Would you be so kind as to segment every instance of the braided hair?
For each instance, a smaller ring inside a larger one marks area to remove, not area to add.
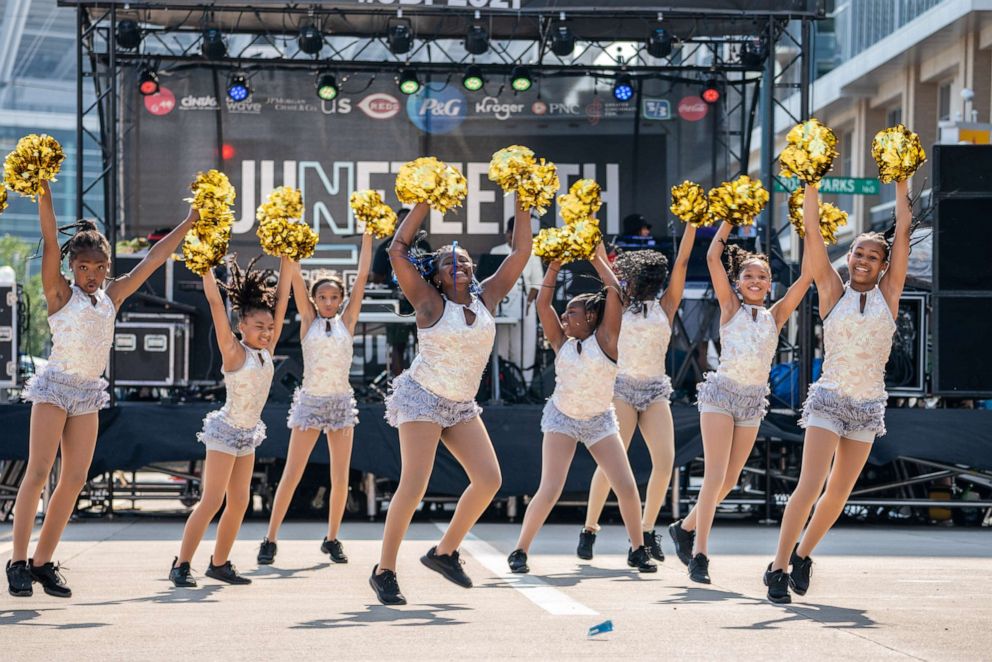
[[[725,245],[724,261],[726,270],[731,281],[736,282],[739,278],[745,265],[750,262],[755,261],[761,262],[770,275],[771,271],[768,258],[764,253],[751,252],[735,244]]]
[[[572,299],[569,304],[575,303],[581,304],[586,312],[593,312],[596,316],[596,320],[592,328],[594,332],[597,329],[603,318],[607,299],[607,287],[598,291],[579,294]]]
[[[412,246],[408,248],[407,260],[416,267],[419,274],[443,295],[440,285],[433,278],[438,272],[438,267],[441,257],[446,253],[451,253],[456,250],[454,244],[449,244],[432,251],[427,251],[419,247],[419,243],[426,238],[426,232],[421,231],[416,236]],[[471,293],[476,296],[480,296],[482,291],[481,284],[475,279],[474,274],[469,288]]]
[[[623,288],[622,297],[631,307],[643,307],[643,302],[658,298],[668,274],[668,261],[666,256],[658,251],[648,250],[625,251],[618,255],[613,264],[614,269]]]
[[[94,251],[101,253],[109,262],[111,253],[110,243],[105,236],[98,231],[95,223],[91,220],[81,219],[73,223],[59,227],[57,231],[71,237],[61,247],[60,256],[63,261],[68,256],[70,261],[74,261],[81,252]]]
[[[230,271],[230,277],[227,283],[219,285],[228,295],[233,309],[237,312],[242,319],[252,312],[260,311],[275,315],[275,285],[271,283],[271,279],[274,275],[273,271],[269,269],[262,270],[254,269],[255,264],[261,256],[257,256],[250,261],[246,269],[242,271],[235,260],[231,260]]]

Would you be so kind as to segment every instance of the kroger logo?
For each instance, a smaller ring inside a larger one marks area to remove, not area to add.
[[[408,97],[406,105],[408,117],[417,128],[427,133],[440,134],[448,133],[454,130],[464,121],[466,113],[466,105],[464,96],[456,87],[449,85],[439,91],[435,91],[426,86],[417,94]]]

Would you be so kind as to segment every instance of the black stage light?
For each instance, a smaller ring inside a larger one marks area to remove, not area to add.
[[[655,58],[663,58],[667,57],[671,54],[673,46],[673,39],[669,32],[663,28],[659,27],[654,29],[650,34],[647,41],[647,50],[650,55]]]
[[[415,72],[411,69],[404,69],[400,74],[398,85],[401,92],[406,95],[413,95],[420,91],[421,87],[421,84]]]
[[[324,44],[323,39],[323,35],[319,29],[313,24],[307,24],[301,28],[298,38],[298,44],[301,51],[309,55],[315,55],[320,53]]]
[[[768,50],[764,39],[757,38],[743,42],[739,55],[741,64],[748,69],[761,69],[768,54]]]
[[[576,39],[574,34],[569,27],[559,23],[554,30],[552,37],[551,49],[554,54],[560,57],[566,57],[571,55],[574,51]]]
[[[395,54],[403,54],[409,52],[412,46],[412,32],[408,23],[404,22],[398,22],[391,25],[387,31],[387,40],[390,51]]]
[[[117,45],[124,50],[136,50],[140,45],[142,38],[140,27],[136,21],[129,19],[125,19],[117,23],[116,38]]]
[[[144,96],[149,96],[158,93],[160,88],[157,73],[153,70],[149,68],[144,68],[139,75],[138,85],[140,94]]]
[[[634,91],[630,75],[626,73],[621,73],[616,76],[613,88],[613,95],[616,100],[624,102],[628,101],[634,96]]]
[[[722,96],[716,80],[714,79],[709,79],[705,82],[701,97],[705,102],[712,105],[718,102]]]
[[[251,88],[248,80],[244,73],[240,72],[233,72],[228,79],[227,88],[227,94],[230,99],[236,102],[244,101],[251,96]]]
[[[525,67],[521,66],[515,66],[511,72],[511,86],[514,91],[519,92],[524,92],[530,89],[533,83],[529,70]]]
[[[316,93],[319,98],[325,101],[330,101],[337,97],[339,91],[335,76],[329,72],[321,72],[317,75],[315,83]]]
[[[462,80],[463,86],[466,90],[474,92],[479,90],[484,86],[485,82],[481,69],[476,65],[469,65]]]
[[[219,29],[210,27],[203,30],[202,37],[201,51],[204,56],[212,60],[218,60],[224,58],[227,53],[227,48],[222,33]]]
[[[464,43],[466,51],[474,55],[480,55],[486,52],[489,48],[489,36],[485,27],[481,25],[473,25],[469,27]]]

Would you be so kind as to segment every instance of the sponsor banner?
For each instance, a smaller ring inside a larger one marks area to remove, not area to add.
[[[644,98],[642,105],[642,118],[646,120],[668,120],[672,119],[671,114],[671,107],[670,102],[666,99]]]
[[[524,144],[557,165],[563,194],[579,177],[595,178],[603,188],[603,206],[598,216],[605,234],[617,234],[624,215],[640,211],[658,224],[667,203],[666,151],[665,134],[642,131],[636,150],[632,130],[633,106],[615,108],[619,117],[609,117],[604,103],[598,126],[587,122],[586,107],[595,101],[591,88],[577,94],[575,80],[556,89],[546,82],[539,105],[537,95],[468,96],[452,84],[445,88],[433,82],[424,94],[402,99],[390,81],[377,82],[362,93],[321,103],[313,96],[313,77],[303,72],[258,73],[253,82],[259,113],[247,112],[244,105],[217,103],[209,70],[189,70],[170,76],[168,92],[176,102],[173,110],[162,114],[167,102],[121,104],[136,129],[124,135],[124,172],[125,235],[135,237],[182,219],[190,180],[198,170],[221,168],[237,189],[231,250],[245,258],[259,253],[255,209],[275,186],[288,185],[302,189],[305,221],[320,233],[317,253],[303,267],[355,268],[360,238],[347,201],[353,191],[365,188],[379,189],[390,206],[400,206],[393,189],[396,171],[408,160],[433,155],[457,167],[467,177],[468,195],[463,206],[443,216],[433,212],[424,225],[436,246],[456,239],[476,256],[503,242],[504,221],[513,213],[513,200],[487,178],[491,153],[510,144]],[[554,207],[540,221],[545,226],[558,222]],[[571,120],[549,123],[540,120],[553,116]]]
[[[708,104],[699,96],[688,96],[681,99],[677,107],[677,111],[680,117],[686,121],[695,122],[701,120],[708,114],[709,108]]]

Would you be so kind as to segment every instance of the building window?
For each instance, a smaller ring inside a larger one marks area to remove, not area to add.
[[[891,127],[902,123],[902,112],[901,107],[897,107],[888,110],[886,116],[886,127]]]
[[[840,175],[848,177],[853,176],[853,167],[852,163],[853,147],[853,131],[846,131],[842,134],[841,143],[841,170]]]
[[[938,121],[947,121],[951,119],[951,82],[940,84],[938,91]]]

